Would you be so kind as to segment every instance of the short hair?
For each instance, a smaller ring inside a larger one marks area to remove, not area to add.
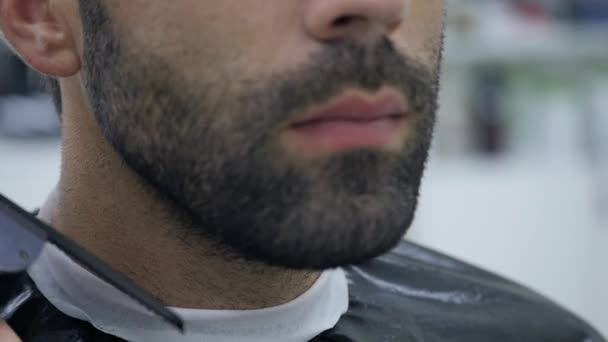
[[[63,110],[62,105],[62,97],[59,82],[56,78],[47,76],[45,82],[45,87],[47,91],[51,97],[56,110],[58,114],[61,120]]]

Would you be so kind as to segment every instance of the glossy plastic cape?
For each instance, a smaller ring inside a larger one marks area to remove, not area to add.
[[[333,329],[325,332],[313,340],[318,342],[335,341],[346,342],[350,341],[365,342],[386,341],[403,342],[414,341],[433,342],[437,341],[490,342],[607,342],[591,326],[535,292],[497,276],[427,249],[404,241],[390,253],[362,265],[345,268],[349,280],[350,308]],[[97,331],[88,323],[71,318],[58,311],[41,295],[27,274],[13,277],[11,283],[4,281],[0,287],[2,291],[33,291],[27,302],[8,322],[25,342],[113,342],[122,340]]]

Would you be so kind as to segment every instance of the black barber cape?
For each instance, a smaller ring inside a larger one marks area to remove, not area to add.
[[[349,285],[350,307],[335,327],[312,340],[318,342],[377,342],[410,342],[460,341],[468,342],[607,342],[593,328],[572,314],[531,290],[492,274],[419,246],[404,241],[390,253],[359,266],[345,267]],[[113,342],[122,340],[96,330],[91,324],[67,316],[58,310],[36,290],[36,295],[8,322],[25,342]],[[36,289],[31,279],[25,274],[16,286],[30,285]]]

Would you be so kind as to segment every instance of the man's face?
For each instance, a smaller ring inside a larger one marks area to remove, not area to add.
[[[440,0],[194,0],[165,1],[135,0],[80,0],[85,36],[83,80],[93,112],[107,140],[133,170],[171,203],[187,223],[187,239],[208,238],[236,256],[287,267],[321,269],[363,261],[387,251],[398,242],[414,218],[421,177],[431,141],[435,113],[444,1]]]

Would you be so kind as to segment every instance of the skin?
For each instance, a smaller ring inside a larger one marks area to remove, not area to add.
[[[17,342],[21,341],[8,325],[4,322],[0,321],[0,341],[11,342]]]
[[[193,230],[178,212],[183,208],[194,218],[198,208],[185,199],[177,205],[158,192],[109,141],[102,131],[98,113],[86,83],[86,48],[80,11],[76,0],[0,0],[0,26],[10,44],[29,65],[41,72],[59,79],[63,105],[63,143],[61,179],[40,213],[43,219],[131,278],[167,305],[188,308],[223,309],[250,309],[268,307],[291,301],[311,287],[319,276],[322,262],[299,258],[310,262],[302,267],[288,267],[270,262],[272,255],[264,259],[227,257],[228,252],[214,241],[198,235],[176,234]],[[381,39],[386,39],[402,54],[433,75],[439,69],[444,9],[444,0],[267,0],[253,1],[231,0],[182,0],[178,1],[122,0],[105,0],[104,4],[115,28],[135,56],[138,50],[167,62],[185,83],[197,84],[203,70],[213,70],[203,75],[212,84],[216,77],[219,83],[227,75],[252,79],[299,68],[328,44],[343,40],[353,41],[363,47],[371,47]],[[274,146],[280,149],[281,161],[313,170],[314,161],[337,157],[331,149],[313,148],[280,135]],[[411,124],[392,145],[393,153],[404,152],[418,140],[417,125]],[[226,127],[233,125],[237,114],[214,118]],[[336,18],[352,16],[346,25],[333,25]],[[343,92],[372,96],[358,89],[347,89]],[[231,91],[230,87],[211,91]]]

